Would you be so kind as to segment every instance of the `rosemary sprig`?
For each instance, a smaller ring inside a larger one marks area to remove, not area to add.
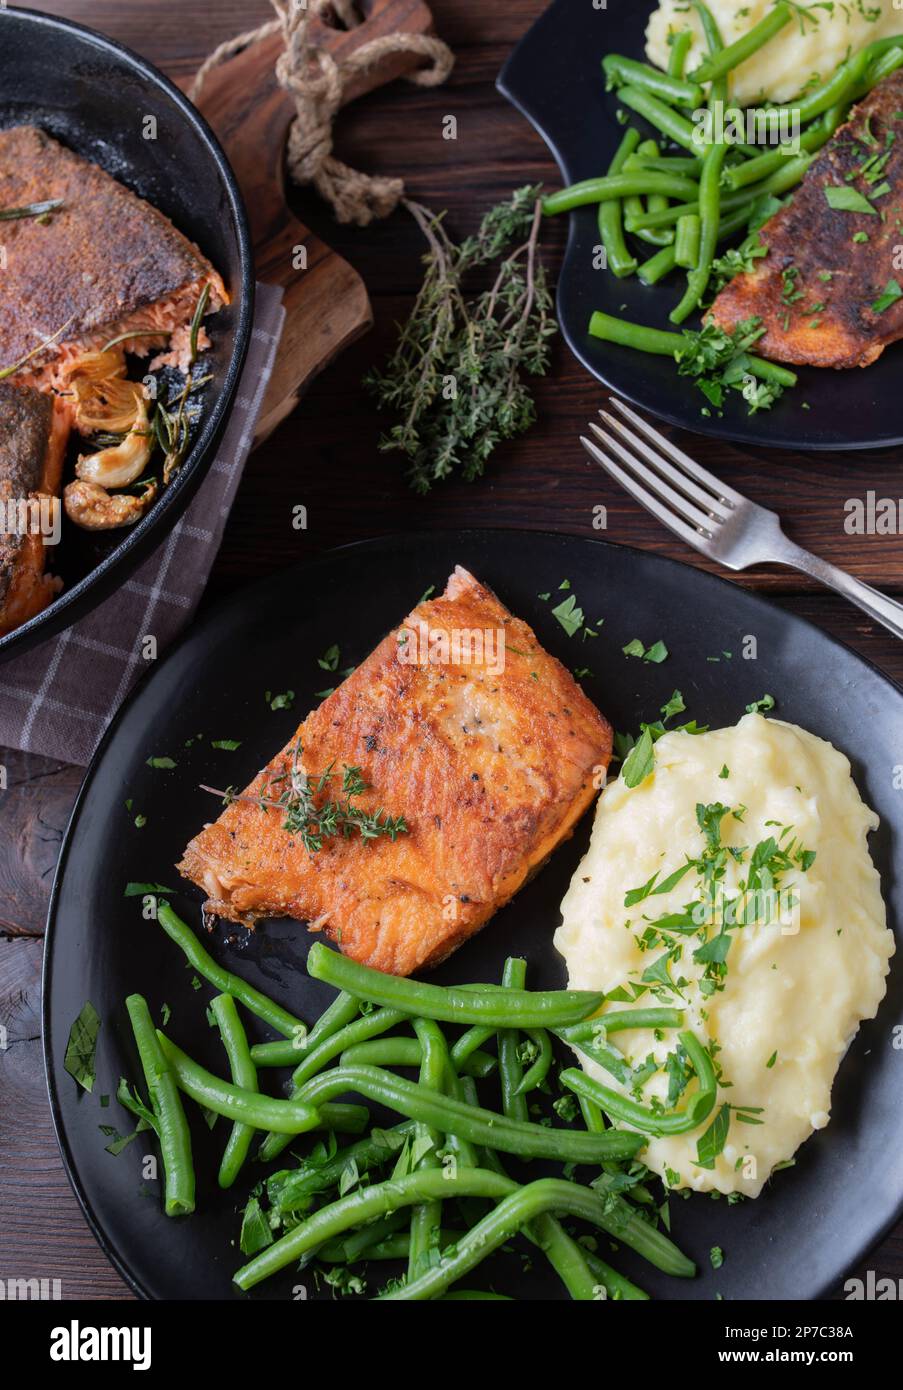
[[[16,362],[0,370],[0,381],[13,375],[32,359],[40,354],[57,341],[73,321],[75,314],[73,314],[54,334],[43,340]]]
[[[163,473],[164,484],[168,484],[181,465],[187,452],[190,440],[190,427],[185,412],[186,403],[193,389],[192,369],[197,357],[199,329],[210,297],[210,285],[208,281],[204,286],[198,300],[190,326],[188,368],[183,389],[178,399],[174,415],[168,413],[159,401],[155,413],[154,424],[165,454]],[[162,416],[159,424],[157,419]]]
[[[30,218],[41,218],[63,206],[63,199],[50,199],[19,207],[0,209],[0,221],[6,221]]]
[[[382,407],[401,417],[380,441],[382,451],[401,451],[410,460],[409,479],[416,492],[426,493],[436,482],[458,471],[469,481],[480,476],[497,444],[525,432],[535,420],[534,402],[522,375],[542,376],[548,368],[548,340],[558,329],[551,315],[552,300],[538,252],[541,217],[538,186],[525,186],[486,214],[476,235],[456,244],[445,230],[443,219],[415,202],[406,203],[429,244],[424,282],[386,369],[369,373],[364,382]],[[462,284],[469,272],[498,263],[496,278],[490,288],[468,301]]]
[[[224,791],[203,785],[201,789],[218,796],[229,806],[237,801],[247,801],[263,809],[273,808],[284,812],[283,829],[298,836],[310,854],[320,852],[324,842],[339,835],[349,839],[356,833],[365,843],[384,835],[394,843],[398,836],[409,832],[404,816],[390,817],[380,809],[372,814],[353,804],[354,799],[369,789],[359,767],[344,765],[340,798],[319,801],[334,777],[334,763],[317,777],[310,777],[301,766],[302,746],[299,740],[294,747],[290,770],[271,779],[261,796],[253,797],[237,793],[230,787]]]

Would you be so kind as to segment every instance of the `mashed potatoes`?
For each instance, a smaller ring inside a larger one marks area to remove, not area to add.
[[[903,32],[903,9],[894,7],[894,0],[837,0],[832,12],[816,7],[812,12],[818,23],[804,21],[805,33],[801,33],[797,18],[734,74],[731,93],[742,106],[753,106],[765,100],[781,103],[791,101],[816,74],[825,79],[848,55],[849,49],[855,51],[880,38]],[[685,0],[663,0],[652,15],[647,32],[647,51],[650,61],[662,68],[667,68],[669,56],[668,31],[691,26],[696,36],[688,64],[688,71],[706,54],[699,15],[684,8]],[[774,0],[708,0],[727,44],[744,35],[772,9]]]
[[[571,987],[629,993],[605,1009],[672,1007],[684,1009],[684,1025],[715,1052],[721,1080],[716,1109],[704,1124],[689,1134],[651,1140],[641,1158],[671,1186],[757,1196],[775,1166],[789,1159],[811,1132],[828,1124],[834,1074],[861,1020],[874,1016],[883,997],[894,944],[866,838],[879,822],[858,795],[847,759],[832,746],[800,728],[752,713],[733,727],[701,735],[671,732],[656,743],[654,773],[633,790],[620,778],[600,798],[590,846],[562,903],[563,922],[554,940],[567,962]],[[733,927],[721,988],[712,990],[718,967],[694,960],[694,953],[720,929],[711,925],[673,936],[681,955],[667,960],[667,975],[677,988],[659,984],[667,952],[652,923],[704,898],[703,880],[695,866],[667,893],[651,892],[628,908],[624,895],[653,879],[660,884],[688,861],[705,855],[707,843],[712,856],[725,846],[723,888],[729,898],[748,882],[755,847],[775,843],[758,854],[774,876],[773,922],[764,898],[747,911],[747,925]],[[677,1032],[632,1029],[612,1034],[608,1047],[617,1047],[635,1069],[653,1058],[659,1069],[642,1085],[641,1101],[680,1109],[697,1083],[669,1105],[668,1054],[678,1048]],[[725,1146],[710,1168],[698,1166],[697,1142],[725,1101],[733,1107]],[[606,1085],[626,1093],[627,1087],[581,1053],[585,1070]],[[629,986],[652,968],[657,972],[634,1005]]]

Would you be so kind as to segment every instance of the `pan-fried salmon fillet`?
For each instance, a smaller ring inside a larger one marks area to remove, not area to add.
[[[898,71],[875,88],[821,152],[791,202],[764,225],[760,235],[769,252],[751,271],[739,274],[718,295],[710,312],[714,322],[727,331],[756,316],[767,327],[755,350],[779,362],[837,368],[867,367],[903,334],[903,269],[900,258],[903,220],[903,71]],[[856,194],[867,201],[863,211],[844,210],[843,204],[856,200]]]
[[[65,330],[49,349],[27,365],[37,384],[63,385],[61,368],[83,352],[98,348],[123,333],[151,333],[129,341],[128,350],[140,355],[168,346],[171,334],[180,334],[174,345],[177,355],[186,356],[188,325],[205,284],[210,284],[209,313],[229,301],[220,276],[200,252],[162,213],[119,183],[98,166],[78,156],[35,127],[21,126],[0,131],[0,209],[20,208],[60,198],[62,205],[43,219],[31,217],[2,222],[6,262],[0,282],[0,366],[18,362],[38,344]]]
[[[9,511],[29,502],[59,497],[64,454],[71,426],[70,410],[63,402],[32,389],[9,381],[0,383],[0,636],[5,635],[47,607],[61,587],[60,581],[45,573],[46,555],[45,537],[40,533],[39,515],[17,515],[13,529],[8,529]]]
[[[441,597],[423,603],[303,722],[292,740],[221,815],[189,844],[179,869],[209,895],[208,910],[247,925],[264,916],[291,916],[324,930],[351,958],[399,976],[442,961],[504,905],[571,831],[592,800],[611,755],[611,728],[562,665],[542,649],[533,632],[470,574],[458,567]],[[407,832],[371,840],[337,835],[310,853],[297,834],[284,828],[285,810],[265,803],[281,792],[299,744],[305,772],[313,779],[330,767],[357,766],[369,788],[359,799],[363,809],[406,818]]]

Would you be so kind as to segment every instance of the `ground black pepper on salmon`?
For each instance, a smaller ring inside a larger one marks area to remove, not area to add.
[[[120,333],[156,330],[153,336],[129,340],[129,352],[142,353],[167,345],[171,334],[189,323],[204,284],[211,284],[208,313],[229,301],[220,277],[199,250],[159,211],[118,182],[97,165],[81,158],[35,127],[21,126],[0,131],[0,210],[58,199],[62,205],[43,218],[22,218],[2,225],[6,262],[0,281],[0,366],[18,362],[42,341],[61,334],[46,356],[64,362],[74,350],[98,348]]]
[[[69,413],[63,402],[25,386],[9,381],[0,383],[0,637],[47,607],[59,589],[59,582],[45,573],[46,551],[45,538],[34,532],[8,528],[7,508],[42,498],[58,498],[63,460],[70,428]]]
[[[885,80],[858,106],[815,161],[791,202],[764,225],[760,236],[769,253],[731,281],[716,299],[710,317],[727,331],[756,316],[767,329],[755,351],[779,362],[835,368],[868,367],[889,345],[903,337],[903,74],[901,70]]]

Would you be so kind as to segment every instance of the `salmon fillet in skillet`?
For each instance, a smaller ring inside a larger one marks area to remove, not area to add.
[[[594,771],[607,768],[612,748],[611,728],[562,665],[541,648],[532,630],[460,566],[441,597],[423,603],[304,721],[290,742],[226,810],[188,845],[179,871],[207,892],[210,911],[247,925],[264,916],[292,916],[326,932],[348,956],[382,971],[402,976],[445,959],[505,904],[569,834],[595,795]],[[363,808],[405,818],[409,832],[369,841],[335,836],[313,854],[283,824],[283,809],[258,805],[257,798],[278,795],[299,741],[306,774],[316,777],[334,763],[340,784],[343,765],[359,767],[370,789],[359,799]],[[441,651],[442,636],[478,632],[501,634],[503,661],[489,647]],[[423,634],[429,632],[438,664],[423,662]]]
[[[69,408],[62,402],[31,388],[8,381],[0,383],[0,582],[0,637],[8,633],[47,607],[60,589],[60,582],[45,573],[46,549],[44,537],[28,523],[25,530],[6,530],[8,506],[46,497],[59,498],[63,460],[71,425]]]
[[[761,237],[769,252],[751,271],[739,274],[722,290],[712,306],[711,319],[728,332],[750,317],[761,317],[766,329],[755,350],[773,360],[794,364],[839,368],[866,367],[876,360],[890,344],[903,337],[903,295],[885,303],[891,282],[903,289],[903,268],[900,249],[903,239],[903,71],[898,71],[875,88],[817,157],[792,201],[762,227]],[[825,190],[830,187],[860,193],[876,211],[850,211],[830,206]]]
[[[27,375],[40,385],[65,385],[62,368],[75,358],[122,334],[151,331],[151,336],[129,340],[128,351],[141,355],[168,346],[170,335],[176,333],[174,364],[182,366],[188,345],[187,329],[205,283],[210,285],[208,313],[229,302],[221,278],[198,249],[159,211],[118,182],[98,166],[78,156],[35,127],[21,126],[0,131],[0,209],[20,208],[59,198],[63,204],[43,220],[32,217],[2,222],[6,264],[0,278],[0,366],[18,362],[38,344],[65,330],[52,347],[29,363]]]

